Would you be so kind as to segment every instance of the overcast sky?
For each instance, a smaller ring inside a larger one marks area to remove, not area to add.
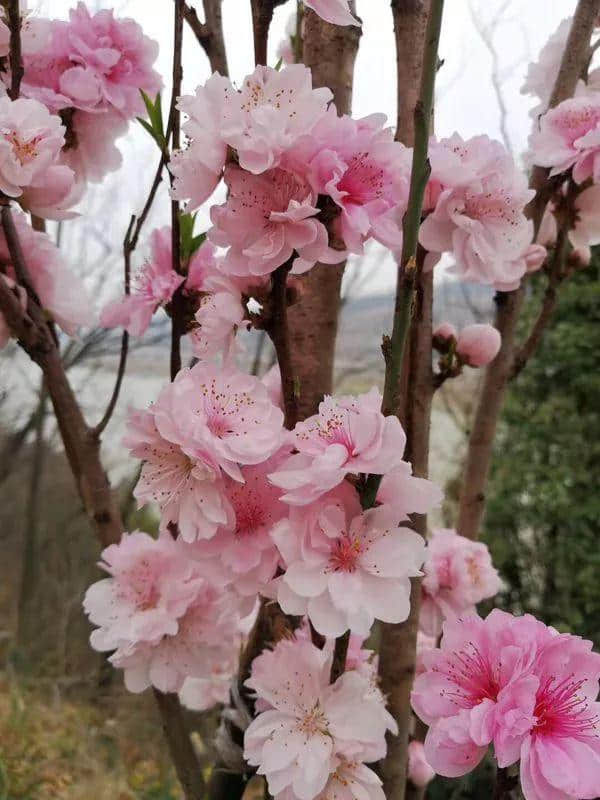
[[[470,8],[483,26],[503,8],[502,21],[494,29],[494,44],[499,56],[503,94],[507,109],[506,125],[513,150],[517,154],[525,148],[530,127],[529,108],[535,103],[519,93],[528,62],[534,57],[563,18],[573,13],[576,0],[447,0],[440,51],[445,63],[439,74],[436,107],[436,134],[443,136],[457,131],[465,137],[483,133],[500,139],[500,110],[492,87],[490,54],[473,24]],[[383,111],[392,122],[395,118],[395,54],[390,0],[357,0],[358,13],[363,20],[363,32],[355,74],[353,112],[356,117]],[[122,172],[109,182],[110,192],[119,198],[112,205],[115,218],[102,226],[105,235],[121,241],[129,215],[143,203],[143,192],[152,179],[151,166],[156,160],[156,153],[148,136],[137,126],[133,126],[121,147],[126,157]],[[165,79],[165,91],[170,92],[171,51],[173,4],[167,0],[116,0],[115,4],[91,0],[90,7],[115,7],[117,13],[133,17],[141,23],[146,33],[160,42],[160,54],[157,67]],[[250,0],[223,0],[225,34],[232,80],[239,83],[253,67]],[[184,90],[190,92],[209,75],[208,62],[190,33],[186,30],[184,53]],[[270,40],[270,63],[276,64],[275,52],[295,3],[289,0],[275,14]],[[55,17],[66,17],[71,3],[66,0],[32,0],[30,4],[42,14]],[[394,280],[394,269],[389,263],[369,283],[369,291],[391,290]],[[155,225],[168,222],[168,206],[163,195],[152,220]],[[208,217],[200,215],[200,225]]]

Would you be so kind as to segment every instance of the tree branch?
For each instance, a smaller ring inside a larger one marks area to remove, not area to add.
[[[485,510],[486,497],[485,492],[489,473],[496,430],[508,384],[514,368],[516,329],[524,301],[525,289],[523,283],[518,290],[507,293],[497,293],[495,325],[502,337],[502,344],[498,355],[486,370],[484,382],[478,403],[469,443],[459,506],[457,529],[463,536],[473,539],[477,538]],[[588,57],[590,40],[596,18],[600,10],[600,0],[579,0],[572,23],[566,47],[550,101],[550,108],[572,96],[578,79]],[[530,187],[537,191],[527,210],[528,215],[533,221],[536,233],[539,228],[548,201],[553,192],[554,182],[549,177],[549,169],[534,167],[530,180]]]
[[[203,0],[205,23],[201,22],[194,7],[184,3],[184,18],[194,35],[206,54],[212,71],[217,72],[224,76],[228,76],[228,65],[222,25],[222,0]]]
[[[203,800],[205,787],[201,766],[193,746],[185,720],[183,710],[177,694],[164,694],[155,689],[154,694],[163,722],[162,726],[172,760],[179,780],[183,789],[186,800]]]
[[[287,313],[288,302],[287,291],[287,278],[293,263],[294,255],[288,262],[277,269],[272,276],[272,287],[270,297],[271,304],[270,315],[266,329],[274,345],[280,370],[285,416],[285,427],[292,431],[298,419],[298,387],[291,357]]]
[[[267,65],[268,53],[268,37],[275,7],[282,4],[286,0],[251,0],[255,62],[256,65]]]
[[[174,23],[173,85],[169,118],[172,122],[171,139],[171,147],[172,151],[180,149],[180,113],[177,107],[177,100],[181,94],[181,89],[183,72],[182,65],[182,53],[184,10],[184,0],[175,0]],[[181,339],[185,332],[184,328],[183,299],[183,284],[174,293],[171,303],[171,318],[172,326],[170,368],[171,380],[174,380],[181,368]],[[178,273],[182,273],[180,233],[180,212],[179,201],[172,199],[171,204],[172,264],[173,270]]]
[[[10,33],[10,43],[9,60],[11,71],[11,83],[9,95],[12,100],[16,100],[19,96],[21,82],[24,72],[22,60],[20,0],[8,0],[4,4],[7,11]]]

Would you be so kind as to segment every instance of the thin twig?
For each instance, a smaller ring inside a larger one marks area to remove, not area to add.
[[[222,0],[203,0],[205,23],[201,22],[194,7],[184,3],[184,17],[190,29],[205,52],[213,72],[217,72],[224,76],[228,76],[228,66],[222,26]]]
[[[397,293],[392,334],[391,339],[384,341],[384,353],[386,361],[386,369],[382,410],[384,414],[399,414],[400,376],[412,314],[417,273],[417,249],[424,194],[430,172],[428,157],[428,143],[438,61],[438,50],[444,4],[443,0],[433,0],[427,24],[420,95],[414,110],[414,132],[415,138],[408,205],[403,222],[403,245],[401,258],[402,284]],[[369,475],[362,496],[363,508],[369,508],[374,504],[381,479],[380,475]]]
[[[177,107],[177,100],[181,94],[181,89],[183,72],[182,65],[182,44],[183,40],[184,4],[183,0],[175,0],[174,27],[173,84],[169,118],[172,122],[171,141],[171,152],[177,151],[180,146],[180,113]],[[181,368],[181,339],[184,333],[183,322],[183,289],[181,284],[174,293],[171,304],[171,316],[172,326],[170,368],[171,380],[174,380]],[[182,273],[180,246],[180,209],[178,200],[172,199],[171,203],[172,267],[175,272]]]
[[[7,9],[10,32],[10,48],[9,59],[11,71],[11,83],[9,95],[12,100],[16,100],[19,96],[21,82],[24,72],[22,60],[21,37],[21,25],[20,0],[8,0],[6,5]]]

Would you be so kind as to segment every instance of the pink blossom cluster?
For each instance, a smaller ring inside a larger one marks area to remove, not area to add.
[[[600,675],[600,655],[591,652],[592,643],[570,634],[561,634],[528,615],[518,618],[495,609],[485,619],[472,615],[446,620],[441,646],[423,653],[425,669],[416,679],[412,695],[413,709],[429,726],[424,751],[427,761],[438,774],[454,777],[470,772],[480,761],[492,743],[499,767],[507,767],[520,761],[521,785],[525,800],[590,800],[600,793],[600,738],[598,726],[600,705],[597,701]]]
[[[459,535],[452,529],[439,529],[433,531],[428,543],[427,556],[423,569],[424,573],[422,584],[422,600],[420,616],[420,628],[427,635],[436,637],[441,633],[443,620],[474,613],[477,604],[494,596],[501,588],[502,584],[497,571],[493,566],[489,551],[485,543],[473,541]]]
[[[278,800],[324,800],[329,797],[360,797],[366,800],[384,800],[380,779],[364,765],[382,758],[386,753],[385,731],[397,732],[396,723],[386,710],[384,698],[375,684],[359,671],[350,668],[332,684],[330,683],[331,655],[303,638],[280,641],[272,651],[266,651],[253,661],[251,677],[245,683],[255,694],[260,712],[246,730],[244,738],[244,754],[247,761],[266,777],[270,793]]]
[[[97,181],[120,165],[121,157],[113,142],[126,131],[128,121],[145,112],[140,90],[154,97],[163,84],[153,65],[158,53],[158,44],[145,36],[138,23],[129,18],[116,19],[113,11],[104,9],[92,14],[81,1],[70,12],[68,21],[24,15],[22,22],[22,46],[24,73],[20,91],[30,106],[24,106],[25,100],[14,101],[22,108],[30,108],[37,118],[27,125],[22,113],[13,112],[12,116],[20,127],[15,130],[15,156],[23,162],[22,170],[39,166],[40,158],[34,159],[30,151],[35,148],[42,154],[49,150],[48,136],[44,130],[50,123],[43,118],[43,109],[48,109],[54,130],[60,125],[59,112],[67,127],[67,139],[60,142],[57,162],[45,180],[45,194],[36,205],[64,208],[67,195],[71,204],[78,199],[87,181]],[[8,54],[10,37],[7,25],[0,20],[0,53]],[[10,70],[0,76],[8,86],[11,79]],[[2,127],[13,133],[10,126],[3,122]],[[2,114],[12,113],[3,108]],[[74,176],[77,189],[73,189]]]
[[[438,141],[431,139],[429,153],[432,171],[426,197],[427,216],[421,226],[419,241],[430,254],[430,263],[443,252],[453,253],[454,263],[448,270],[464,280],[489,285],[501,291],[516,289],[526,272],[539,269],[545,259],[545,248],[533,243],[533,223],[525,217],[524,209],[535,193],[528,189],[526,179],[502,145],[486,136],[477,136],[465,141],[456,132],[452,137]]]
[[[225,203],[211,208],[212,227],[208,235],[213,242],[226,250],[221,269],[227,274],[241,277],[266,276],[293,258],[292,273],[304,273],[316,263],[338,263],[350,252],[362,254],[364,242],[371,237],[396,250],[402,245],[401,222],[407,203],[410,173],[410,151],[395,140],[382,114],[359,120],[337,115],[329,89],[313,89],[310,71],[302,64],[290,64],[280,71],[261,66],[245,78],[239,92],[230,81],[216,73],[191,96],[181,97],[180,108],[189,116],[183,127],[189,138],[188,147],[174,154],[170,168],[174,178],[174,197],[187,201],[191,210],[207,200],[223,177],[229,193]],[[324,225],[324,213],[330,221]]]
[[[169,225],[154,231],[151,236],[151,252],[149,257],[134,277],[130,293],[107,304],[102,311],[100,322],[106,328],[122,327],[134,336],[142,336],[146,331],[155,312],[160,308],[168,307],[177,289],[181,288],[193,317],[188,330],[194,352],[198,358],[205,359],[220,353],[228,353],[232,347],[237,329],[244,323],[245,307],[242,294],[250,291],[250,285],[247,280],[232,278],[222,271],[222,258],[217,256],[215,246],[205,240],[192,255],[186,263],[182,263],[180,272],[174,271],[172,261],[172,232]],[[260,279],[254,279],[254,285],[260,284]]]
[[[42,307],[47,313],[61,328],[67,334],[74,335],[79,327],[93,325],[94,319],[91,300],[85,286],[81,280],[65,261],[64,254],[60,252],[47,234],[33,230],[22,213],[14,213],[13,218],[32,285]],[[0,277],[20,294],[24,307],[26,303],[25,290],[19,283],[4,234],[0,231],[0,259],[4,273]],[[0,314],[0,348],[6,344],[10,334],[2,314]]]
[[[113,665],[124,670],[125,684],[130,691],[139,692],[152,685],[164,692],[177,692],[184,689],[191,705],[207,707],[215,701],[215,676],[233,672],[236,653],[241,641],[238,607],[232,595],[208,578],[200,563],[195,561],[187,545],[181,540],[174,540],[167,531],[157,539],[138,531],[124,534],[119,544],[111,545],[103,551],[100,566],[110,575],[89,587],[84,600],[84,608],[95,628],[91,635],[91,645],[98,651],[112,651],[109,659]],[[187,679],[198,679],[203,683],[188,685]]]

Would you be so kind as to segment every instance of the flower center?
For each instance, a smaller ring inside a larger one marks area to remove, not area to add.
[[[347,193],[347,199],[359,204],[365,203],[383,197],[385,188],[385,174],[383,169],[370,159],[370,152],[361,152],[352,157],[347,168],[338,185],[339,190]]]
[[[243,538],[255,534],[267,521],[268,515],[264,505],[257,494],[251,490],[244,491],[244,486],[241,491],[235,494],[231,497],[236,519],[236,526],[235,533],[236,537]]]
[[[12,146],[13,153],[19,162],[23,165],[27,164],[38,156],[38,150],[37,146],[41,137],[34,137],[28,141],[24,141],[17,136],[16,131],[2,131],[4,137]]]
[[[358,538],[351,539],[346,533],[332,543],[329,561],[329,566],[331,571],[352,573],[356,571],[358,559],[361,554],[362,550],[361,544]]]
[[[445,677],[456,688],[452,689],[442,689],[441,694],[448,698],[460,708],[471,708],[477,705],[485,699],[490,699],[495,702],[499,691],[499,682],[495,670],[488,657],[481,653],[477,646],[472,642],[468,642],[462,650],[448,655],[445,664],[434,668],[433,671]]]
[[[549,677],[538,691],[534,713],[536,720],[535,733],[562,737],[577,738],[597,737],[600,720],[597,714],[593,714],[589,709],[589,701],[579,693],[585,680],[576,680],[572,673],[560,682],[553,676]]]
[[[324,734],[328,734],[327,719],[319,705],[317,704],[314,708],[309,711],[303,718],[298,720],[297,728],[300,732],[308,737],[319,733]]]

